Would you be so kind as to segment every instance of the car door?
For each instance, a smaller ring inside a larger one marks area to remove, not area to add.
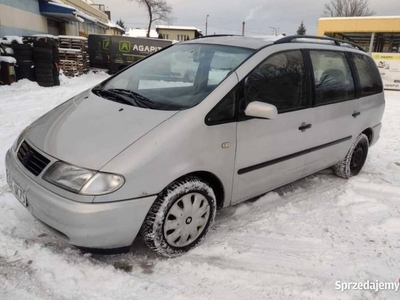
[[[239,120],[237,127],[237,145],[232,203],[237,203],[261,194],[302,177],[307,150],[310,146],[309,131],[312,119],[304,59],[302,51],[298,50],[290,50],[270,55],[249,74],[244,80],[244,92],[245,96],[240,105]],[[273,120],[243,117],[243,111],[249,102],[258,101],[277,106],[278,116]]]
[[[352,71],[348,57],[345,52],[341,51],[323,50],[314,50],[310,49],[309,53],[311,60],[312,73],[314,78],[315,94],[315,99],[313,111],[312,130],[312,146],[307,157],[306,162],[305,175],[311,174],[331,166],[337,163],[344,158],[354,140],[361,132],[357,122],[360,112],[360,106],[359,99],[356,99],[354,75]]]

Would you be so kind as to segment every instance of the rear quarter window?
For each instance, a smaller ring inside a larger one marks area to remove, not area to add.
[[[363,97],[380,93],[383,91],[383,86],[381,77],[377,67],[375,63],[372,58],[366,55],[352,53],[352,58],[359,78],[360,84],[360,96]]]

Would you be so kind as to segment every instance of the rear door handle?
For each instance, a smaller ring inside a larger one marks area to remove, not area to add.
[[[312,128],[312,124],[306,124],[304,121],[298,129],[303,132],[307,130],[308,129]]]
[[[355,118],[357,118],[357,115],[358,117],[361,113],[362,112],[353,111],[355,112],[351,115]]]

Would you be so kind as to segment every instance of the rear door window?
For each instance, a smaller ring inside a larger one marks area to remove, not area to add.
[[[381,93],[383,90],[383,86],[380,74],[376,65],[374,61],[370,57],[366,55],[358,54],[353,53],[352,56],[359,79],[360,83],[360,96],[363,97],[375,94]]]
[[[345,53],[333,51],[311,50],[310,53],[314,74],[316,97],[316,106],[321,105],[334,103],[354,99],[355,95],[354,81],[349,64],[346,57]]]

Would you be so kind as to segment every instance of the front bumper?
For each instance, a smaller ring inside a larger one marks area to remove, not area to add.
[[[6,156],[6,169],[11,179],[21,188],[26,192],[27,208],[33,216],[45,224],[59,232],[58,236],[74,246],[89,248],[108,249],[118,248],[130,246],[137,235],[146,216],[150,208],[157,196],[153,196],[140,199],[106,203],[79,203],[60,196],[46,189],[34,181],[26,175],[22,165],[17,162],[15,157],[9,149]]]

